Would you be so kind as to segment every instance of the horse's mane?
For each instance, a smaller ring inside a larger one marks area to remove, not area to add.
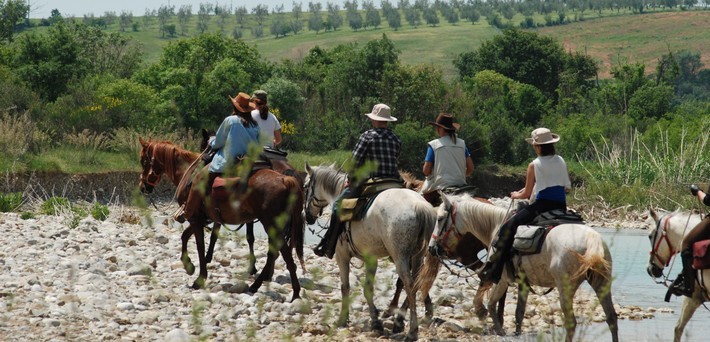
[[[338,187],[342,186],[343,179],[348,175],[335,169],[334,165],[332,164],[330,165],[322,165],[315,167],[313,172],[315,177],[317,174],[318,181],[321,185],[326,193],[339,194],[343,190]]]
[[[170,141],[150,141],[154,145],[154,149],[165,151],[162,153],[170,153],[171,150],[178,158],[183,159],[189,162],[193,161],[199,157],[199,154],[182,148]]]
[[[406,171],[402,171],[400,170],[399,172],[401,177],[404,181],[405,185],[405,188],[417,191],[419,191],[422,187],[424,183],[423,181],[418,179],[410,172]]]
[[[446,195],[449,200],[456,204],[457,208],[457,220],[462,223],[461,227],[471,227],[475,230],[485,232],[485,236],[492,238],[498,227],[504,220],[508,210],[504,208],[478,201],[468,194],[460,195]],[[487,242],[482,240],[485,244]]]

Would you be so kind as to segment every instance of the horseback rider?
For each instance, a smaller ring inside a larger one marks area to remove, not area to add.
[[[282,142],[281,131],[281,126],[276,116],[269,111],[267,91],[262,90],[256,90],[251,98],[257,107],[251,113],[252,118],[257,122],[261,132],[261,141],[266,143],[264,145],[275,148]]]
[[[710,215],[707,215],[704,219],[693,228],[683,239],[681,254],[682,264],[683,270],[669,287],[668,292],[677,296],[692,296],[696,279],[696,270],[692,268],[693,250],[692,252],[693,244],[699,241],[710,239]],[[707,196],[705,192],[699,189],[698,186],[693,184],[690,188],[692,195],[697,197],[699,201],[707,206],[710,206],[710,196]]]
[[[520,209],[500,227],[497,238],[493,243],[493,252],[480,272],[481,283],[499,283],[506,262],[512,255],[511,249],[518,226],[529,222],[541,213],[556,209],[566,210],[566,194],[571,186],[566,164],[563,158],[556,154],[554,143],[560,140],[559,135],[552,133],[548,128],[537,128],[531,132],[531,137],[525,140],[532,145],[537,157],[527,167],[525,188],[510,193],[511,200],[518,199],[529,199],[533,200],[532,204]]]
[[[251,113],[255,108],[248,94],[241,92],[235,97],[229,96],[233,110],[232,115],[225,118],[219,127],[214,137],[210,139],[208,145],[216,152],[210,164],[204,167],[209,171],[203,195],[198,197],[197,192],[191,191],[186,202],[183,217],[189,220],[199,209],[204,200],[210,193],[215,179],[234,166],[236,161],[248,153],[248,146],[252,143],[258,143],[260,130],[257,123],[252,117]]]
[[[429,141],[427,145],[427,151],[422,171],[426,178],[425,182],[420,191],[423,195],[425,199],[434,205],[438,205],[440,201],[437,190],[453,187],[457,188],[466,186],[466,177],[470,176],[474,169],[474,165],[467,147],[464,140],[457,137],[456,133],[460,127],[459,123],[454,123],[454,119],[452,115],[445,113],[440,113],[434,122],[428,122],[434,127],[439,138]]]
[[[380,177],[385,178],[400,178],[398,167],[398,162],[401,146],[401,140],[388,126],[389,122],[398,121],[395,117],[391,116],[391,108],[385,104],[376,104],[370,113],[365,114],[370,120],[373,128],[368,130],[361,134],[352,152],[352,156],[356,167],[361,167],[368,161],[374,161],[377,165],[377,170],[371,173],[368,178]],[[335,201],[333,205],[330,224],[323,238],[314,250],[315,255],[331,258],[334,254],[338,238],[343,229],[338,213],[338,207],[343,199],[359,197],[358,185],[350,181],[345,189]]]

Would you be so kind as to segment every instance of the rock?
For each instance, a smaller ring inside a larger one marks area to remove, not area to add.
[[[168,244],[169,243],[169,239],[167,237],[160,235],[155,238],[158,243],[164,245]]]
[[[125,302],[121,302],[123,303],[119,303],[116,305],[117,309],[124,311],[132,310],[134,309],[134,305],[133,303]]]
[[[229,286],[225,291],[229,293],[235,293],[239,294],[248,292],[249,285],[243,281],[239,281],[233,285]]]
[[[129,276],[143,275],[144,276],[151,276],[152,274],[151,268],[148,265],[142,264],[138,265],[135,265],[130,268],[127,272]]]
[[[190,336],[186,332],[181,329],[173,329],[165,335],[165,337],[164,341],[167,342],[190,342],[191,340]]]

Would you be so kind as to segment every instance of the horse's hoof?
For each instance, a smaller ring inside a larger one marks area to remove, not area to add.
[[[418,340],[418,334],[416,333],[411,333],[406,335],[405,341],[414,341]]]
[[[403,321],[395,320],[392,329],[392,334],[397,334],[403,332],[404,328],[404,323]]]
[[[488,310],[484,308],[481,309],[476,311],[476,316],[477,316],[479,320],[485,320],[488,314]]]
[[[373,320],[371,324],[371,328],[372,330],[380,333],[384,333],[384,328],[383,323],[379,320]]]
[[[205,282],[204,278],[197,278],[191,287],[193,290],[197,290],[201,289],[205,287]]]
[[[253,285],[249,287],[248,292],[252,294],[253,294],[257,293],[260,286],[255,286]]]
[[[390,307],[382,313],[382,318],[387,318],[392,316],[394,312],[394,308]]]

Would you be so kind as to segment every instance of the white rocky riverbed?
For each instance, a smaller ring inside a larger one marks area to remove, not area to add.
[[[128,223],[137,221],[137,210],[129,207],[113,206],[108,221],[98,221],[88,217],[72,229],[64,216],[38,216],[34,219],[22,220],[17,213],[0,213],[0,341],[79,341],[154,340],[177,341],[206,340],[225,341],[258,340],[295,340],[299,341],[401,339],[402,335],[390,335],[392,318],[385,319],[385,336],[379,336],[369,330],[369,317],[360,282],[363,272],[360,261],[354,261],[351,276],[351,286],[356,295],[353,300],[349,328],[334,328],[333,324],[340,309],[340,284],[336,262],[315,256],[310,245],[305,246],[306,275],[299,267],[299,275],[303,288],[300,301],[288,302],[292,293],[287,271],[281,258],[277,262],[273,281],[265,284],[256,294],[242,293],[254,278],[246,275],[248,249],[242,236],[224,231],[212,263],[206,289],[194,291],[188,288],[197,275],[188,276],[179,261],[181,228],[170,224],[155,212],[148,213],[155,218],[153,225]],[[473,315],[472,300],[478,278],[461,278],[442,268],[431,294],[436,306],[436,324],[423,323],[424,309],[419,305],[420,328],[418,337],[422,340],[501,340],[489,332],[491,320],[480,321]],[[530,295],[524,330],[530,337],[563,324],[556,292],[544,296]],[[396,278],[393,265],[382,259],[377,273],[375,300],[379,309],[384,310],[392,297]],[[575,307],[582,331],[584,322],[604,322],[604,313],[589,289],[577,293]],[[623,307],[616,303],[621,319],[641,319],[653,317],[653,308]],[[516,295],[512,286],[506,304],[506,330],[512,335]],[[257,268],[264,264],[267,242],[257,237]],[[193,238],[188,246],[192,260],[197,263]],[[540,294],[546,289],[535,289]]]

